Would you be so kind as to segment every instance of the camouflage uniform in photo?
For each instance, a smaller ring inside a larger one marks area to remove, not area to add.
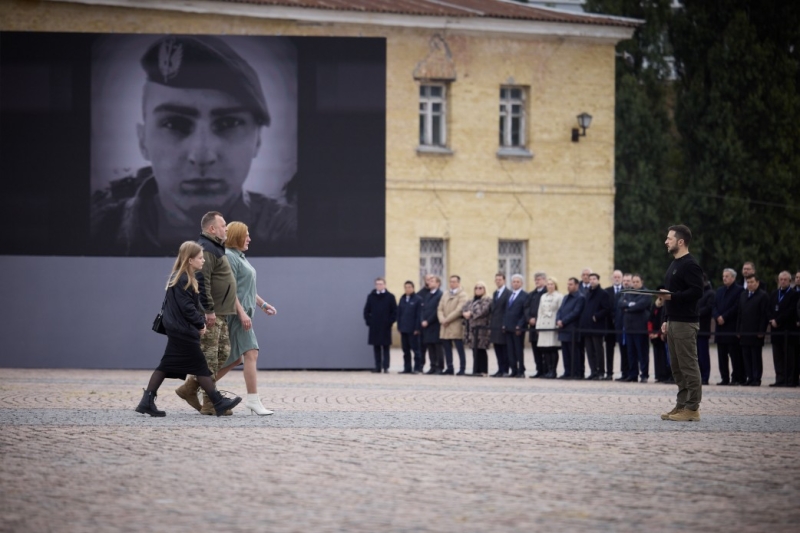
[[[109,187],[95,192],[92,198],[92,222],[91,231],[93,240],[107,255],[146,256],[173,256],[185,238],[171,242],[162,242],[159,238],[159,215],[158,184],[151,167],[141,168],[135,175],[112,181]],[[226,219],[240,221],[248,225],[252,237],[259,245],[295,239],[297,229],[297,210],[295,204],[282,204],[271,198],[249,191],[242,191],[233,206],[222,214]]]

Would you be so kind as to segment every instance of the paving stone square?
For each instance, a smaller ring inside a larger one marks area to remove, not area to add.
[[[156,402],[168,415],[156,419],[133,412],[150,371],[0,369],[0,532],[192,531],[358,532],[675,531],[800,532],[800,390],[780,388],[758,387],[704,387],[701,423],[661,422],[659,414],[672,408],[676,386],[656,384],[402,375],[400,353],[394,349],[392,374],[360,372],[259,372],[259,393],[265,406],[276,411],[269,417],[248,416],[240,406],[231,417],[200,416],[173,393],[179,382],[167,379]],[[243,373],[235,371],[219,383],[221,388],[244,395]]]

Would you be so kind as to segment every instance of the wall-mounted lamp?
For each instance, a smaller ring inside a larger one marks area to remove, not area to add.
[[[585,112],[584,112],[577,116],[579,127],[583,130],[580,133],[578,128],[572,128],[572,142],[579,142],[579,136],[586,136],[586,130],[590,125],[592,120],[592,116]]]

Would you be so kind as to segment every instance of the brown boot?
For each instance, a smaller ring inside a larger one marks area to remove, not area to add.
[[[197,392],[199,388],[199,384],[193,377],[189,377],[180,387],[175,390],[176,394],[182,399],[184,400],[197,411],[201,411],[201,405],[197,396]]]
[[[678,413],[678,412],[682,409],[676,406],[670,412],[664,413],[661,414],[661,420],[669,420],[671,415],[674,415]]]
[[[683,408],[677,413],[669,416],[669,420],[674,421],[688,422],[695,421],[700,421],[700,415],[699,410],[692,410],[687,408]]]
[[[203,403],[200,412],[203,415],[216,415],[214,405],[208,395],[204,391],[203,396]],[[223,416],[231,416],[233,411],[229,409],[223,413]]]

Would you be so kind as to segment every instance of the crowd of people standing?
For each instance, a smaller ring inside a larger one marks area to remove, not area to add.
[[[412,281],[405,282],[399,301],[387,291],[385,279],[377,278],[363,313],[375,352],[375,372],[388,372],[392,325],[396,321],[403,352],[403,374],[446,374],[467,375],[465,347],[473,349],[472,375],[488,376],[488,350],[493,347],[498,369],[491,377],[526,377],[525,345],[530,343],[535,369],[530,378],[614,380],[614,361],[617,348],[620,355],[621,382],[650,382],[651,352],[655,383],[674,383],[669,351],[664,331],[665,303],[663,298],[624,291],[646,289],[642,275],[614,270],[610,285],[602,288],[599,275],[586,267],[579,277],[568,278],[565,293],[559,292],[559,281],[543,272],[533,274],[534,289],[525,292],[523,275],[513,275],[509,284],[501,271],[494,276],[495,290],[490,293],[483,282],[475,283],[471,298],[462,287],[459,275],[449,276],[447,290],[441,288],[442,279],[434,275],[425,276],[425,286],[417,292]],[[721,286],[715,290],[707,279],[698,305],[699,325],[697,349],[702,384],[709,384],[711,338],[717,345],[720,385],[760,386],[763,371],[762,350],[767,334],[771,338],[776,380],[771,386],[798,386],[800,365],[800,270],[795,275],[794,284],[788,271],[780,272],[777,289],[768,294],[751,261],[742,265],[742,282],[733,268],[724,269]],[[458,354],[459,369],[454,367],[453,348]],[[556,375],[560,356],[564,373]]]

